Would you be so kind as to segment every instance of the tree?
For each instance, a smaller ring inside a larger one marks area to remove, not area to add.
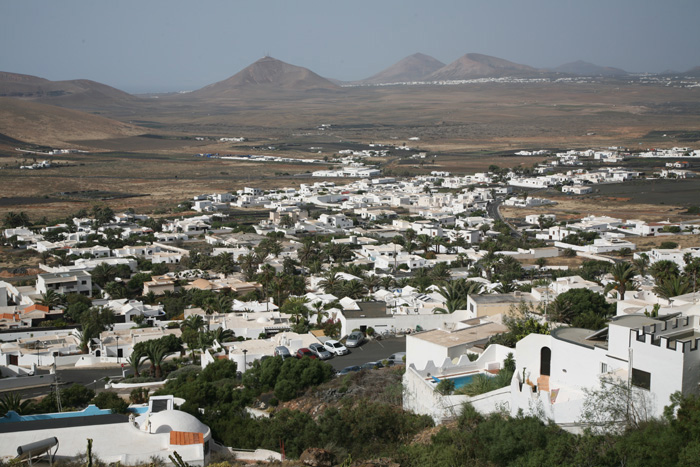
[[[129,404],[116,393],[106,391],[100,393],[90,402],[101,409],[111,409],[113,413],[126,414]]]
[[[134,345],[131,355],[127,358],[127,362],[132,368],[134,372],[134,377],[140,377],[140,367],[147,358],[145,354],[144,347],[145,342],[141,342]]]
[[[13,411],[20,415],[26,415],[31,413],[32,399],[27,399],[23,401],[20,393],[16,392],[7,392],[0,397],[0,414],[5,415],[10,411]]]
[[[151,340],[146,342],[144,349],[145,356],[151,363],[151,371],[155,378],[160,379],[162,376],[162,368],[161,366],[166,357],[170,355],[174,352],[168,350],[165,344],[159,340]]]
[[[645,253],[641,253],[638,258],[634,259],[632,263],[635,269],[639,275],[644,276],[646,275],[649,265],[650,261],[648,255]]]
[[[559,317],[564,318],[564,323],[577,327],[594,330],[602,329],[606,324],[609,318],[613,316],[615,308],[613,304],[608,304],[603,295],[588,289],[576,288],[563,293],[556,298],[554,303],[558,303],[562,310],[566,309],[567,311],[564,315]]]
[[[329,271],[323,275],[321,280],[318,285],[323,289],[325,293],[332,294],[336,291],[342,280],[340,275],[337,272]]]
[[[222,326],[213,331],[212,336],[217,342],[222,343],[233,341],[235,338],[235,334],[232,330],[228,329],[224,329]]]
[[[692,291],[691,285],[686,277],[671,276],[659,280],[653,290],[657,295],[667,300],[671,298],[686,294]]]
[[[581,414],[581,422],[592,432],[598,434],[611,433],[620,433],[627,429],[639,429],[641,425],[651,420],[653,416],[653,402],[650,391],[641,390],[624,381],[607,377],[602,377],[600,383],[600,387],[596,389],[584,389],[585,397]]]
[[[25,226],[31,226],[28,215],[24,212],[15,213],[11,211],[6,214],[4,218],[3,224],[6,229],[10,229],[17,228]]]
[[[624,300],[626,291],[629,287],[634,285],[633,280],[635,270],[632,264],[624,262],[618,262],[613,265],[610,270],[610,273],[613,277],[613,289],[618,291],[620,300]]]
[[[678,266],[675,262],[668,260],[661,260],[655,262],[650,268],[649,272],[653,277],[658,284],[660,282],[670,278],[671,277],[678,277],[680,274],[680,270]]]
[[[54,290],[50,289],[41,294],[41,298],[36,302],[40,305],[48,307],[51,309],[56,307],[57,305],[61,304],[62,299],[60,295]]]
[[[114,313],[112,309],[108,307],[92,307],[82,314],[80,318],[80,323],[82,327],[82,337],[81,346],[84,352],[88,351],[88,346],[91,339],[98,337],[100,333],[111,327],[115,321]]]

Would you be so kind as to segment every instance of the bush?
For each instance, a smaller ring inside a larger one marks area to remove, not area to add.
[[[143,404],[148,402],[149,397],[149,392],[148,388],[141,387],[139,388],[135,388],[131,390],[130,397],[130,402],[133,404]]]
[[[279,380],[275,386],[275,397],[281,401],[285,402],[295,398],[297,393],[296,387],[291,381],[287,380]]]
[[[665,241],[660,244],[659,249],[674,249],[678,247],[678,243],[670,241]]]
[[[121,398],[118,394],[111,392],[106,391],[100,393],[92,400],[92,404],[94,404],[98,407],[102,409],[111,409],[113,413],[119,413],[121,414],[126,413],[128,407],[128,403]]]
[[[454,380],[450,379],[443,379],[436,385],[435,391],[442,395],[449,395],[453,393],[455,389],[455,384]]]

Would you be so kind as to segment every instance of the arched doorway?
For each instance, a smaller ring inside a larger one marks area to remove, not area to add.
[[[550,376],[551,356],[551,351],[549,347],[544,347],[541,349],[540,362],[540,375]]]

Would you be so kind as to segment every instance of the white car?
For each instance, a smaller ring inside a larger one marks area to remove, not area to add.
[[[338,356],[348,354],[349,350],[341,343],[335,340],[329,340],[324,343],[324,347],[331,353]]]

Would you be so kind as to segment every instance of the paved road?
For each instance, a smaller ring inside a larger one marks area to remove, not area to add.
[[[406,337],[393,337],[380,340],[382,341],[373,340],[366,342],[360,347],[349,349],[351,353],[343,356],[337,356],[327,360],[337,371],[349,366],[360,365],[372,361],[382,360],[397,352],[406,352]]]
[[[99,392],[104,391],[104,378],[121,377],[121,370],[118,366],[111,368],[88,368],[82,369],[70,368],[64,369],[58,368],[57,373],[61,387],[66,387],[76,383],[86,386]],[[50,386],[37,387],[17,390],[24,398],[35,398],[49,394],[52,391]],[[42,369],[41,373],[45,373]]]

